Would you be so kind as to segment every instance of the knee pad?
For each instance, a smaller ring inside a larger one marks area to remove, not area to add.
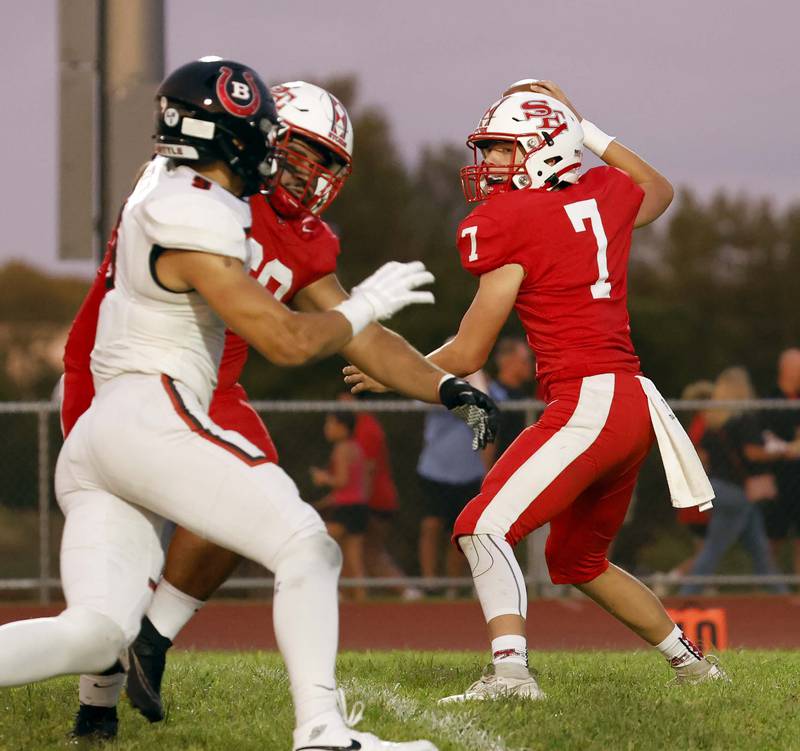
[[[524,577],[510,545],[503,537],[485,534],[465,535],[458,538],[458,544],[468,560],[472,573],[476,590],[487,622],[501,615],[518,615],[525,619],[527,612],[527,592]]]
[[[277,558],[275,569],[276,583],[278,578],[284,579],[288,577],[302,577],[306,575],[312,575],[316,576],[328,574],[338,577],[342,564],[342,552],[336,541],[325,532],[316,532],[307,536],[293,539],[283,548]]]
[[[128,640],[122,628],[109,617],[84,606],[74,606],[66,609],[56,618],[69,626],[71,633],[71,649],[76,660],[82,664],[85,672],[100,673],[113,665],[127,648]]]
[[[491,544],[486,535],[463,535],[458,537],[457,544],[464,554],[469,564],[473,577],[476,578],[484,574],[490,569],[494,562],[494,557],[490,549]]]

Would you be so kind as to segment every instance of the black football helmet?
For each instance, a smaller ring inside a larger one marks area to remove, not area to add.
[[[245,195],[270,191],[278,168],[274,145],[279,131],[279,121],[274,101],[269,90],[255,71],[240,63],[215,57],[205,57],[179,67],[163,80],[156,95],[155,130],[155,153],[179,160],[223,160],[245,183]]]

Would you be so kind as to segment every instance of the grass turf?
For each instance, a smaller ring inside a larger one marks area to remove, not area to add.
[[[679,687],[668,684],[672,674],[662,661],[650,652],[532,653],[531,661],[548,696],[546,702],[506,701],[437,707],[436,698],[461,691],[479,676],[485,655],[477,653],[434,653],[414,652],[346,653],[340,656],[338,675],[350,701],[364,701],[367,710],[359,727],[391,740],[431,739],[443,751],[515,751],[547,749],[614,751],[640,749],[800,749],[800,652],[749,651],[724,653],[723,663],[734,683]],[[120,708],[120,735],[109,751],[223,749],[275,751],[289,750],[293,718],[286,675],[279,657],[271,653],[197,653],[173,653],[163,687],[167,716],[163,723],[150,725],[124,702]],[[31,686],[0,691],[0,749],[6,751],[75,748],[66,738],[77,703],[76,679],[62,678]]]

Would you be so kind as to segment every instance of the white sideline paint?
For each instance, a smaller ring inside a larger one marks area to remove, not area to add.
[[[508,748],[499,736],[494,736],[479,727],[480,719],[470,712],[448,713],[444,710],[430,708],[411,698],[398,694],[399,684],[391,688],[377,684],[364,682],[350,679],[343,682],[348,693],[356,693],[364,697],[365,703],[376,704],[400,721],[415,721],[425,725],[464,751],[525,751],[522,749]]]

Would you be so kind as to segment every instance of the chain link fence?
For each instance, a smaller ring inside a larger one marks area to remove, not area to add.
[[[316,501],[323,493],[310,482],[309,467],[326,465],[330,448],[323,436],[324,415],[333,411],[368,411],[380,421],[386,436],[393,476],[399,492],[400,510],[395,516],[389,551],[406,576],[388,578],[342,579],[343,587],[365,586],[386,596],[408,588],[466,594],[472,591],[469,575],[453,578],[420,579],[417,552],[422,506],[415,467],[421,450],[425,413],[437,407],[406,401],[371,400],[367,402],[313,401],[264,401],[252,403],[269,428],[279,451],[281,464],[298,484],[305,500]],[[3,461],[0,465],[0,600],[36,599],[44,603],[60,596],[58,549],[63,521],[53,494],[53,471],[62,440],[56,405],[49,402],[0,402],[0,431]],[[702,542],[702,527],[696,522],[681,524],[672,505],[656,447],[644,465],[629,514],[611,552],[611,559],[653,585],[661,595],[677,591],[684,584],[698,584],[705,588],[774,591],[800,585],[800,572],[793,572],[792,550],[800,550],[800,539],[783,546],[775,545],[777,571],[771,576],[755,575],[749,558],[740,544],[734,545],[711,576],[690,576],[688,563]],[[698,410],[724,408],[756,414],[766,420],[776,409],[800,427],[800,401],[758,400],[736,403],[682,400],[669,403],[685,425]],[[517,551],[526,573],[531,596],[558,596],[563,589],[550,584],[543,557],[546,528],[531,535]],[[782,473],[781,498],[758,505],[760,513],[771,513],[770,504],[781,504],[789,510],[787,518],[800,525],[800,459],[783,459],[763,469]],[[267,571],[245,562],[225,587],[241,596],[264,596],[272,584]],[[527,425],[535,422],[544,405],[532,400],[502,403],[502,410],[521,413]]]

